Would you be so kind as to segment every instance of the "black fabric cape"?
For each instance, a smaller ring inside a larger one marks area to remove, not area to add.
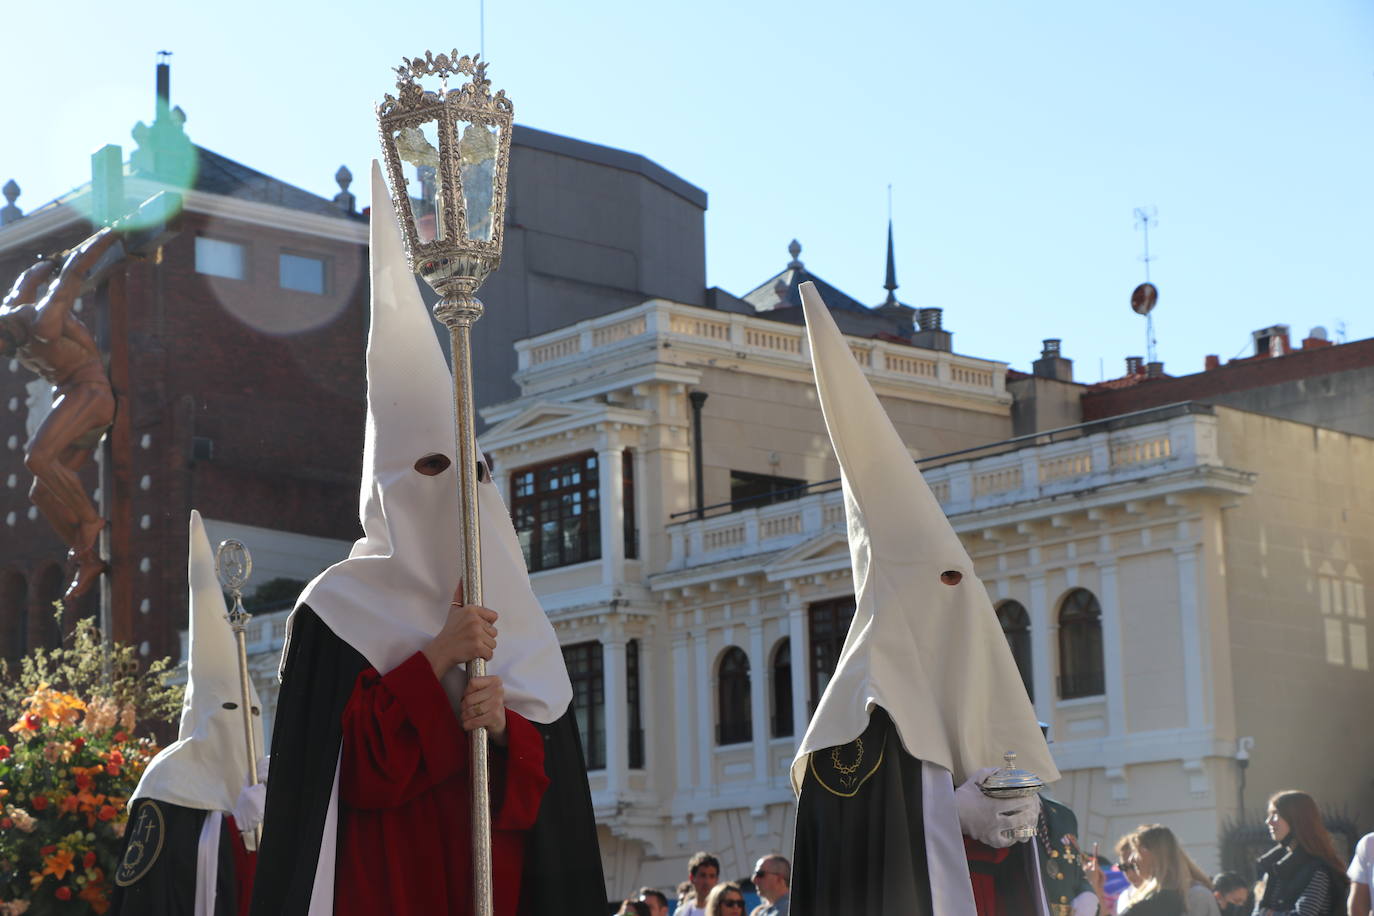
[[[885,710],[876,707],[862,736],[848,744],[811,753],[798,800],[791,891],[791,916],[826,916],[830,914],[902,914],[906,916],[933,916],[925,838],[921,762],[904,751],[896,729]]]
[[[370,665],[363,656],[333,633],[307,605],[294,614],[273,730],[270,779],[251,912],[252,916],[305,916],[308,910],[342,735],[341,718],[358,674]],[[545,769],[550,781],[528,839],[523,867],[520,912],[600,916],[606,912],[607,899],[585,763],[572,708],[550,726],[532,722],[545,738]]]
[[[876,707],[862,736],[845,745],[818,750],[809,756],[798,802],[791,890],[791,916],[829,916],[833,914],[902,914],[906,916],[941,916],[933,911],[925,832],[922,761],[907,753],[886,710]],[[1033,916],[1038,913],[1034,852],[1028,843],[1015,845],[1000,864],[970,862],[970,869],[992,877],[1002,916]]]
[[[110,916],[190,916],[194,914],[199,839],[207,811],[141,797],[133,803],[116,873]],[[234,870],[234,853],[226,819],[222,823],[217,864],[215,916],[237,916],[238,894]]]

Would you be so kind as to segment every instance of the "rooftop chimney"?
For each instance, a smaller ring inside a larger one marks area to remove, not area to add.
[[[1072,361],[1061,356],[1061,339],[1045,339],[1043,343],[1041,358],[1033,362],[1033,376],[1052,379],[1068,382],[1073,381]]]
[[[1163,362],[1153,361],[1146,364],[1146,373],[1148,378],[1161,378],[1164,376],[1163,367]]]
[[[1290,336],[1290,328],[1286,325],[1275,325],[1270,327],[1251,332],[1256,356],[1283,356],[1292,350],[1289,344]]]
[[[1204,371],[1211,371],[1220,368],[1221,362],[1219,356],[1214,354],[1210,354],[1205,357]]]
[[[915,346],[947,352],[952,349],[952,333],[942,329],[942,308],[920,308],[915,315],[916,332],[911,339]]]
[[[1331,346],[1334,344],[1329,340],[1328,334],[1325,328],[1321,326],[1315,326],[1310,331],[1308,337],[1302,341],[1302,346],[1303,350]]]
[[[1140,356],[1128,356],[1126,359],[1126,372],[1127,376],[1134,376],[1142,373],[1144,369],[1144,358]]]

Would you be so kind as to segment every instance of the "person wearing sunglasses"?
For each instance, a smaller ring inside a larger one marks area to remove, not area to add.
[[[755,886],[765,903],[755,908],[750,916],[788,916],[790,900],[789,896],[791,869],[789,861],[781,855],[771,854],[758,859],[752,878]]]
[[[745,916],[745,899],[739,885],[733,882],[724,882],[715,886],[707,898],[705,909],[706,916]]]

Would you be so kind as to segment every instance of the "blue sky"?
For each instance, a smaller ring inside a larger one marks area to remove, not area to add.
[[[1166,372],[1197,372],[1205,354],[1242,355],[1253,329],[1286,322],[1300,338],[1315,324],[1354,339],[1374,336],[1374,302],[1367,277],[1374,253],[1374,4],[1368,0],[958,3],[697,2],[689,4],[486,0],[485,46],[494,84],[513,98],[519,123],[641,153],[709,192],[707,281],[740,295],[783,267],[795,236],[807,267],[863,301],[882,301],[888,183],[893,184],[899,298],[914,306],[941,306],[958,351],[1029,367],[1044,337],[1060,337],[1081,381],[1120,375],[1125,355],[1144,354],[1144,322],[1128,310],[1129,293],[1144,277],[1133,207],[1155,206],[1152,277],[1162,291],[1155,325]],[[331,196],[338,164],[362,177],[377,148],[372,103],[391,87],[391,66],[424,49],[478,49],[478,0],[424,8],[353,2],[83,3],[8,8],[0,96],[8,127],[0,144],[0,182],[13,176],[24,189],[20,207],[32,208],[85,179],[91,151],[109,141],[130,146],[129,127],[151,117],[155,51],[173,50],[172,92],[194,141],[314,192]]]

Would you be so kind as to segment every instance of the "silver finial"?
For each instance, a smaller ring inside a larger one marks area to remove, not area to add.
[[[790,269],[803,269],[805,265],[798,259],[802,249],[801,244],[794,238],[788,246],[788,251],[792,259],[787,266]]]

